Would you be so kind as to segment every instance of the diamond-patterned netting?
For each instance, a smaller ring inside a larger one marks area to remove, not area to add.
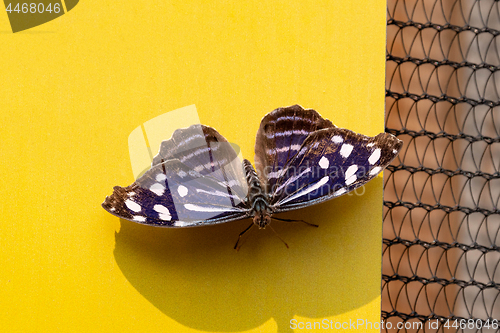
[[[453,327],[454,321],[464,319],[500,320],[500,2],[491,0],[388,0],[386,92],[386,130],[405,142],[402,152],[385,173],[383,270],[382,293],[382,319],[388,324],[382,331],[399,332],[500,332],[499,327],[480,328],[479,321],[462,328]],[[448,319],[451,328],[444,328]]]

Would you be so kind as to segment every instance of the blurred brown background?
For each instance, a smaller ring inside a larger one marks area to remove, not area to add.
[[[386,131],[396,135],[405,142],[404,149],[384,174],[384,230],[382,300],[382,320],[392,323],[392,328],[382,330],[388,332],[499,332],[493,328],[486,329],[471,323],[464,329],[443,327],[448,319],[451,326],[454,320],[500,319],[500,88],[500,6],[498,1],[488,0],[389,0],[387,15]],[[429,323],[439,321],[438,329],[430,328]],[[397,322],[403,329],[396,329]]]

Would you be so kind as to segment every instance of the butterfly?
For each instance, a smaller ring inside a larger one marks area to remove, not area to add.
[[[162,142],[158,154],[154,157],[151,168],[128,187],[115,186],[112,195],[107,197],[101,206],[110,213],[130,221],[161,227],[192,227],[210,225],[250,218],[253,222],[239,236],[238,241],[245,232],[255,225],[259,228],[270,227],[271,219],[295,221],[273,217],[274,214],[310,206],[345,194],[363,185],[380,173],[398,154],[404,142],[389,133],[381,133],[374,137],[365,136],[346,129],[337,127],[314,110],[295,105],[289,107],[279,108],[267,114],[262,120],[256,136],[254,168],[248,159],[240,160],[231,144],[213,128],[202,125],[196,125],[176,130],[170,139]]]

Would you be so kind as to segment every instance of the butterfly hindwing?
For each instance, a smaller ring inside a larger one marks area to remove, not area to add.
[[[247,192],[247,187],[242,170],[241,163],[229,143],[212,128],[198,126],[176,131],[171,139],[163,142],[160,151],[161,158],[153,162],[153,166],[133,184],[125,188],[115,187],[114,193],[104,201],[103,207],[113,214],[132,221],[154,225],[174,227],[193,226],[216,223],[243,218],[248,210],[245,203]],[[183,142],[191,142],[183,145],[176,142],[181,149],[169,151],[164,147],[171,147],[173,142],[180,137]],[[199,135],[205,133],[210,135]]]
[[[190,168],[203,175],[211,174],[211,176],[223,181],[225,177],[222,173],[223,168],[232,173],[233,177],[241,178],[241,165],[236,164],[237,154],[225,138],[214,129],[207,126],[197,124],[189,127],[176,130],[170,139],[166,140],[161,143],[159,152],[153,159],[152,166],[159,164],[172,159],[177,159]]]
[[[257,172],[262,181],[267,192],[274,186],[285,165],[291,160],[298,151],[302,144],[309,134],[320,129],[336,127],[328,120],[324,119],[315,111],[311,109],[304,110],[300,105],[295,105],[289,107],[279,108],[266,115],[262,120],[256,136],[255,153],[255,164]]]
[[[402,142],[390,134],[383,133],[373,137],[367,137],[346,129],[336,128],[328,128],[311,133],[303,143],[299,151],[285,167],[283,175],[278,179],[271,193],[271,204],[275,206],[276,212],[299,208],[317,203],[349,192],[369,181],[385,168],[397,155],[402,146]]]

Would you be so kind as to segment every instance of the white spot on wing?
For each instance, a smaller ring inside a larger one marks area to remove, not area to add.
[[[134,216],[133,219],[135,221],[141,222],[145,222],[146,220],[147,219],[143,216]]]
[[[282,176],[287,172],[288,168],[286,167],[282,169],[277,171],[270,172],[267,174],[267,178],[269,179],[274,178],[278,178]]]
[[[231,198],[237,199],[239,198],[234,195],[230,195],[229,193],[226,193],[216,190],[212,192],[213,191],[209,191],[202,189],[196,189],[196,192],[199,193],[203,193],[208,194],[213,196],[217,196]]]
[[[266,135],[267,138],[272,138],[282,136],[291,136],[292,134],[297,135],[308,135],[309,133],[308,131],[304,130],[299,130],[295,129],[297,130],[290,130],[279,132],[281,131],[271,132],[267,132]],[[286,119],[288,118],[279,118],[278,121],[281,121]],[[294,120],[292,119],[287,119],[290,120]]]
[[[162,220],[166,221],[170,221],[171,219],[171,215],[168,215],[159,213],[159,218]]]
[[[187,173],[182,170],[181,169],[178,173],[179,177],[183,178],[187,176]]]
[[[174,221],[174,226],[183,227],[191,224],[192,223],[181,221],[176,221],[175,223]]]
[[[399,152],[395,149],[394,148],[392,152],[395,154]]]
[[[184,207],[189,210],[193,211],[206,212],[219,212],[236,211],[240,211],[242,210],[234,207],[230,207],[210,206],[203,206],[192,204],[184,204]]]
[[[354,165],[352,165],[346,170],[345,174],[345,178],[347,179],[351,177],[351,176],[355,174],[358,169],[358,166],[353,164]]]
[[[342,188],[340,189],[335,192],[334,191],[334,196],[338,196],[343,194],[347,191],[346,190],[345,188]]]
[[[369,173],[371,175],[375,175],[379,173],[382,169],[381,167],[377,166],[378,167],[374,167]]]
[[[141,206],[135,202],[129,199],[128,198],[125,202],[125,205],[131,210],[135,212],[137,212],[141,211]]]
[[[159,182],[161,182],[165,180],[167,178],[165,174],[161,173],[156,176],[156,180]]]
[[[368,143],[367,146],[368,147],[373,147],[374,145],[373,141],[372,143]]]
[[[346,180],[346,185],[349,185],[356,181],[357,179],[356,175],[353,175],[347,179]]]
[[[185,186],[181,185],[180,185],[177,190],[180,196],[183,197],[187,195],[188,194],[188,190]]]
[[[346,185],[350,185],[351,184],[357,180],[357,176],[355,174],[358,169],[358,166],[356,165],[352,165],[346,170],[345,175],[345,181]]]
[[[343,144],[341,148],[340,153],[342,157],[346,158],[351,154],[353,147],[353,146],[349,144]]]
[[[165,188],[162,184],[158,183],[154,183],[149,189],[157,195],[160,196],[164,194]]]
[[[329,178],[329,176],[324,176],[322,179],[313,185],[308,187],[281,201],[280,204],[283,204],[289,201],[293,200],[297,198],[305,195],[319,188],[328,182]]]
[[[329,166],[329,160],[324,156],[320,159],[319,164],[319,166],[323,169],[327,169]]]
[[[343,142],[343,138],[341,136],[337,135],[336,135],[334,136],[333,136],[331,140],[333,141],[331,142],[337,143],[341,143]]]
[[[156,212],[165,214],[169,214],[170,216],[170,213],[167,207],[164,206],[159,204],[155,204],[153,208]]]
[[[374,164],[378,161],[381,155],[381,151],[378,147],[377,149],[375,149],[371,155],[368,160],[369,163],[373,165]]]
[[[165,206],[159,204],[155,204],[153,208],[156,212],[158,212],[159,217],[161,220],[170,221],[171,219],[171,215],[169,211]]]
[[[306,153],[308,149],[308,147],[303,147],[297,154],[297,156],[300,156]]]
[[[276,189],[277,193],[279,191],[283,188],[287,186],[291,183],[295,182],[296,180],[300,178],[305,174],[310,172],[311,170],[309,167],[303,171],[298,175],[293,176],[287,179],[287,181]]]
[[[290,150],[298,151],[299,150],[301,146],[297,144],[294,145],[288,146],[287,146],[275,149],[266,149],[266,153],[269,155],[274,155],[275,152],[280,153],[287,152]]]

